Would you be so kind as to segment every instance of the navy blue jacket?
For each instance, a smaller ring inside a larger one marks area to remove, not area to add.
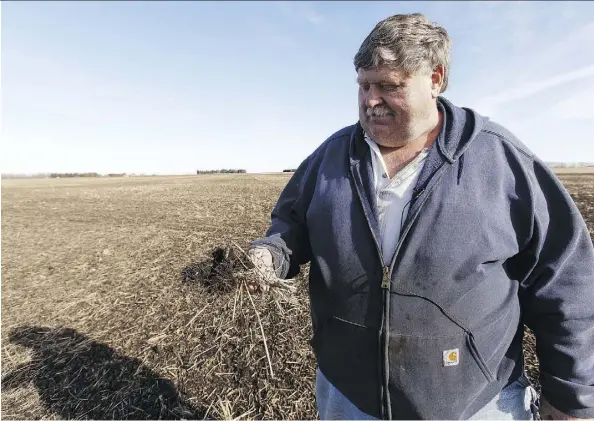
[[[314,335],[311,341],[321,372],[359,409],[375,417],[407,419],[425,418],[454,419],[470,417],[523,372],[522,341],[524,323],[536,333],[543,396],[556,408],[575,417],[594,417],[594,250],[588,229],[572,199],[552,172],[510,132],[472,110],[455,106],[442,97],[437,102],[444,115],[444,124],[420,175],[393,261],[382,262],[370,151],[359,123],[338,131],[317,148],[299,167],[282,192],[272,212],[272,223],[265,236],[251,244],[270,247],[282,278],[294,277],[304,263],[311,262],[309,280],[311,311]],[[446,364],[445,357],[456,349],[456,356]]]

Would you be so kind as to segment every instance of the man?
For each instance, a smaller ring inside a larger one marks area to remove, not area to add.
[[[468,108],[459,108],[440,96],[448,85],[450,40],[446,31],[419,14],[391,16],[376,25],[353,59],[359,83],[359,122],[332,135],[302,163],[284,189],[272,213],[272,223],[265,237],[252,242],[251,258],[266,274],[289,279],[299,273],[300,265],[310,262],[309,292],[314,335],[311,342],[317,361],[316,397],[321,419],[429,418],[448,419],[470,418],[531,419],[535,414],[536,396],[524,373],[522,350],[523,324],[535,331],[542,383],[541,415],[545,418],[594,418],[594,249],[587,228],[577,208],[553,173],[506,129]]]

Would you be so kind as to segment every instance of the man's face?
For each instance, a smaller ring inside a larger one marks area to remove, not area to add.
[[[409,75],[404,72],[386,67],[380,67],[373,69],[359,69],[357,78],[358,86],[359,116],[362,127],[371,138],[382,146],[401,147],[413,141],[427,131],[432,129],[430,118],[435,113],[436,99],[439,94],[440,84],[440,72],[419,72]]]

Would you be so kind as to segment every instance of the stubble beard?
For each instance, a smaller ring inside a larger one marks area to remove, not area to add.
[[[414,141],[416,138],[413,131],[410,126],[406,127],[402,127],[402,124],[395,123],[395,126],[390,126],[380,125],[376,126],[372,123],[363,120],[362,126],[365,131],[370,137],[373,140],[381,146],[393,148],[400,148],[405,146]]]
[[[361,117],[361,124],[366,133],[378,144],[385,147],[396,148],[401,148],[412,143],[431,130],[430,115],[416,116],[417,120],[420,116],[421,120],[414,124],[409,121],[404,125],[396,121],[394,126],[385,126],[379,125],[374,128],[374,125],[366,120],[367,114],[367,109]]]

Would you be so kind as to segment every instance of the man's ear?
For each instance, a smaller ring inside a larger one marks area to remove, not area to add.
[[[444,82],[444,69],[442,65],[437,65],[433,70],[431,76],[431,92],[433,98],[437,98],[441,92],[442,87]]]

